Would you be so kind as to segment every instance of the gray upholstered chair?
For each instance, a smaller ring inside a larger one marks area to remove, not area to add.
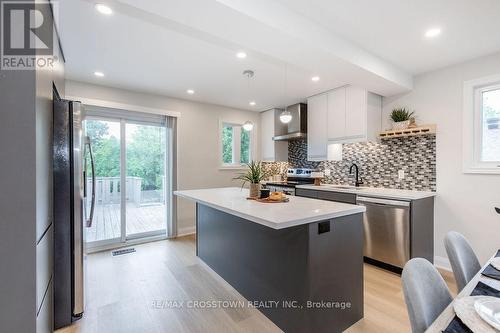
[[[428,261],[422,258],[414,258],[407,262],[402,273],[402,279],[403,291],[413,333],[423,333],[451,302],[452,298],[448,288],[445,282],[435,267]]]
[[[459,292],[463,289],[468,282],[474,277],[481,267],[479,262],[474,252],[464,236],[457,232],[451,231],[446,236],[444,242],[447,254],[452,268]]]

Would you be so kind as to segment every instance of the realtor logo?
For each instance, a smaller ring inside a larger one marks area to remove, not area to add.
[[[44,1],[23,1],[1,1],[1,61],[0,66],[2,70],[31,70],[44,67],[53,67],[58,58],[54,56],[54,23],[53,10],[54,2]]]

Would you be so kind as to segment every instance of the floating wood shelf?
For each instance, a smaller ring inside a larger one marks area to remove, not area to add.
[[[403,130],[390,130],[379,133],[379,137],[383,139],[385,138],[404,137],[408,136],[425,135],[435,134],[436,132],[436,127],[435,123],[430,125],[423,125],[418,127],[405,129]]]

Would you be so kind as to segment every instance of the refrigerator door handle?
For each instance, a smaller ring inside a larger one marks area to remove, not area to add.
[[[92,175],[92,188],[91,205],[89,218],[87,219],[86,224],[86,225],[89,229],[92,225],[94,214],[96,198],[95,195],[96,186],[95,165],[92,149],[91,141],[88,135],[85,139],[86,146],[87,144],[90,158],[91,169]],[[86,184],[86,179],[85,182]]]

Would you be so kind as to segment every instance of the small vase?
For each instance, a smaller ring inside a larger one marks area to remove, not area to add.
[[[258,198],[260,193],[261,184],[259,183],[251,183],[249,189],[249,197],[252,198]]]
[[[403,130],[408,128],[410,124],[410,120],[406,120],[406,121],[397,122],[393,122],[392,125],[392,129],[395,130]]]

